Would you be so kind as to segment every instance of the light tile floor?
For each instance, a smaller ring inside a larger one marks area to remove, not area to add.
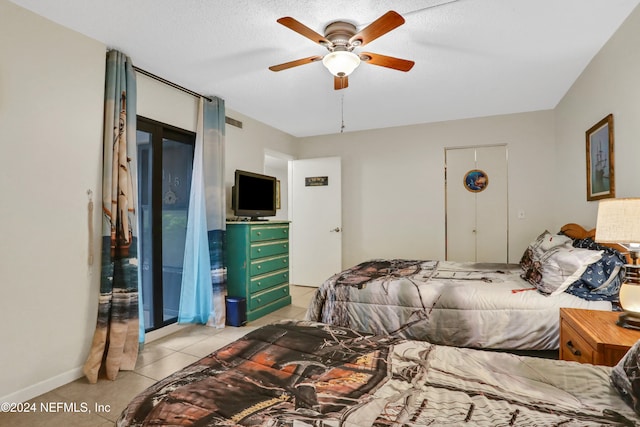
[[[89,384],[84,377],[35,398],[27,403],[35,403],[36,412],[17,414],[0,412],[0,426],[25,427],[36,427],[113,426],[121,412],[132,398],[157,381],[199,359],[230,342],[263,325],[283,319],[303,319],[307,308],[315,288],[292,285],[290,292],[292,299],[292,304],[252,322],[243,327],[227,327],[221,330],[200,325],[189,326],[175,333],[146,344],[139,356],[135,370],[120,373],[116,381],[99,380],[97,384]],[[41,404],[45,404],[54,410],[59,403],[68,407],[60,406],[57,413],[41,411]],[[77,412],[73,412],[74,406]]]

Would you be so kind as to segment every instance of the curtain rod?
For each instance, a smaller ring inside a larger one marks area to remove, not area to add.
[[[212,102],[211,98],[200,94],[163,78],[149,72],[133,65],[133,69],[141,74],[145,75],[167,85],[182,91],[191,95],[195,97],[201,97],[205,99],[210,102]]]

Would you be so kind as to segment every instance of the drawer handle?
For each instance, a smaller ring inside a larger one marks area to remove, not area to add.
[[[287,260],[285,259],[283,259],[283,263],[287,263]]]
[[[286,230],[283,230],[284,234],[287,234],[288,230],[284,229]]]
[[[258,231],[256,234],[258,235],[256,236],[260,236],[261,234],[262,233]]]
[[[567,341],[566,345],[571,353],[575,356],[581,356],[581,352],[579,349],[575,348],[572,342],[573,341]]]
[[[261,299],[259,297],[257,300],[258,303],[261,303]]]
[[[287,289],[285,288],[282,289],[285,294],[287,293]]]
[[[259,282],[261,281],[257,282],[257,286],[261,286],[261,282]]]
[[[257,268],[258,270],[261,269],[261,265],[258,265]]]
[[[284,248],[286,249],[287,248],[287,244],[284,244],[283,247]]]
[[[261,248],[258,248],[257,251],[259,254],[261,252]]]

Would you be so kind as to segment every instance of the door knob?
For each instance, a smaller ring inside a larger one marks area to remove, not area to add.
[[[336,227],[336,228],[330,230],[330,232],[339,232],[341,231],[340,227]]]

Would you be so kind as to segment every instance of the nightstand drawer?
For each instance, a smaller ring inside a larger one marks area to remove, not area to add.
[[[581,335],[563,320],[561,323],[560,350],[560,359],[565,360],[574,361],[582,363],[593,363],[594,351],[592,347],[580,336]]]
[[[288,268],[288,256],[279,256],[277,257],[267,258],[256,261],[252,261],[250,267],[250,275],[252,276],[259,275],[274,271],[285,268]]]
[[[288,241],[284,240],[280,240],[280,241],[264,243],[253,244],[251,245],[250,254],[251,258],[254,259],[270,256],[278,255],[283,254],[288,254]]]
[[[277,272],[259,276],[252,278],[250,283],[249,292],[252,293],[258,292],[284,283],[288,283],[288,270],[277,271]]]
[[[265,305],[289,295],[289,288],[287,284],[285,286],[272,289],[265,292],[260,293],[251,295],[249,299],[248,305],[248,309],[251,310],[257,309]]]
[[[256,242],[268,240],[288,239],[288,225],[286,226],[266,226],[262,227],[256,226],[251,228],[250,233],[250,242]]]

